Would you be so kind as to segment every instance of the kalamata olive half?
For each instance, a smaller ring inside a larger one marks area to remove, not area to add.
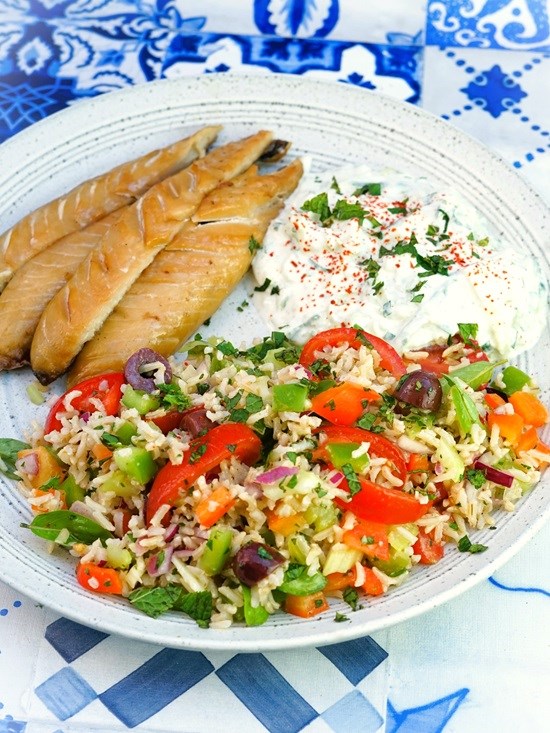
[[[239,581],[248,586],[251,587],[266,577],[274,570],[285,562],[285,558],[273,548],[258,542],[251,542],[240,548],[233,559],[233,569]]]
[[[187,431],[193,439],[207,433],[215,424],[207,417],[207,411],[201,407],[195,407],[184,412],[179,425],[180,429]]]
[[[432,412],[436,412],[440,408],[442,400],[442,389],[437,375],[421,369],[413,372],[402,378],[394,394],[395,398],[399,401],[418,408]]]
[[[160,362],[165,366],[164,383],[170,383],[172,376],[172,370],[168,362],[163,356],[151,349],[147,348],[142,348],[129,357],[126,363],[124,371],[126,381],[135,389],[144,391],[149,393],[154,391],[157,387],[152,376],[147,376],[147,365]]]

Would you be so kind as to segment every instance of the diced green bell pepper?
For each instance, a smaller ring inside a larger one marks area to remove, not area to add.
[[[230,530],[219,528],[214,528],[211,531],[204,550],[198,562],[199,566],[209,575],[215,575],[220,572],[226,563],[231,545],[233,534]]]
[[[320,532],[332,526],[338,522],[338,511],[331,501],[320,505],[310,504],[304,514],[305,518],[309,525],[313,525],[316,531]]]
[[[505,386],[505,391],[508,396],[520,390],[532,381],[530,376],[521,370],[514,366],[507,366],[502,373],[502,380]]]
[[[327,443],[325,448],[331,460],[333,467],[341,469],[344,465],[349,464],[356,473],[360,474],[364,473],[370,462],[368,452],[356,457],[351,454],[360,448],[360,443]]]
[[[138,431],[135,425],[130,422],[124,422],[114,431],[114,435],[119,439],[122,444],[126,445],[130,445],[134,436],[137,435]]]
[[[145,484],[149,482],[157,472],[158,468],[150,453],[144,448],[136,446],[125,446],[114,451],[113,457],[118,468],[123,472],[140,483]]]
[[[302,384],[292,383],[290,384],[283,384],[275,385],[272,390],[273,394],[273,407],[278,412],[288,411],[291,412],[300,412],[304,410],[306,401],[308,394],[308,387]]]
[[[309,595],[320,591],[324,589],[327,583],[326,577],[322,573],[317,572],[312,575],[308,575],[306,565],[291,565],[285,574],[283,583],[279,586],[279,590],[287,594],[300,596]]]
[[[140,415],[144,415],[159,408],[161,403],[160,398],[159,397],[140,390],[136,390],[129,385],[128,385],[121,400],[122,404],[129,409],[133,408],[137,410]]]
[[[269,614],[263,606],[253,607],[251,604],[251,591],[249,587],[242,585],[244,616],[245,622],[247,626],[257,626],[261,625],[267,621],[269,617]]]
[[[64,492],[65,502],[66,506],[70,509],[71,505],[76,501],[83,501],[85,497],[85,491],[75,480],[72,475],[68,475],[66,479],[61,483],[60,490]]]

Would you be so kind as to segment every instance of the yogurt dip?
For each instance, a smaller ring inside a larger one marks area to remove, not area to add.
[[[456,334],[459,322],[478,324],[477,340],[486,350],[507,359],[534,346],[543,330],[547,313],[547,286],[530,255],[521,256],[508,243],[497,237],[482,214],[451,192],[437,192],[426,179],[361,166],[313,176],[306,176],[266,235],[262,248],[255,256],[252,269],[258,284],[254,297],[256,307],[272,328],[285,331],[289,337],[301,343],[321,330],[341,325],[357,325],[391,342],[400,350],[414,350]]]

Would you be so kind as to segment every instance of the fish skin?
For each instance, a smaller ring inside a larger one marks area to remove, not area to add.
[[[70,387],[94,375],[121,370],[131,354],[141,348],[148,347],[167,357],[175,353],[181,344],[208,318],[212,315],[248,270],[253,256],[249,246],[251,235],[260,243],[270,223],[282,208],[285,198],[296,188],[303,171],[301,162],[296,160],[284,169],[264,176],[246,175],[220,186],[205,198],[191,221],[187,222],[169,246],[165,248],[135,282],[93,339],[87,343],[75,361],[67,379]]]
[[[161,250],[172,240],[184,223],[198,208],[203,198],[219,184],[232,178],[248,168],[262,153],[272,140],[272,132],[261,131],[240,141],[229,143],[211,151],[203,158],[196,160],[187,168],[151,188],[135,203],[125,208],[102,241],[79,266],[70,281],[59,290],[46,307],[35,332],[31,347],[31,366],[38,380],[43,384],[48,384],[67,370],[83,346],[98,330],[128,289]]]
[[[15,271],[27,261],[62,237],[86,227],[114,211],[135,201],[148,189],[163,179],[186,167],[197,158],[204,156],[207,149],[214,141],[221,130],[221,126],[209,126],[180,141],[161,149],[153,151],[80,184],[67,193],[33,211],[0,236],[0,293]]]

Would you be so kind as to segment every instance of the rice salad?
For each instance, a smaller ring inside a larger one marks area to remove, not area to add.
[[[537,434],[549,417],[531,377],[515,367],[490,361],[476,343],[476,324],[458,324],[456,337],[401,356],[389,344],[356,326],[336,328],[317,334],[301,348],[277,332],[248,348],[239,348],[221,338],[196,338],[184,347],[185,359],[166,359],[146,348],[130,358],[123,373],[101,375],[69,390],[52,405],[44,426],[35,425],[27,443],[10,440],[11,459],[4,443],[2,469],[17,480],[35,516],[28,528],[48,543],[49,551],[66,550],[77,560],[77,581],[90,592],[120,595],[154,618],[169,610],[186,613],[201,626],[224,630],[234,623],[259,626],[281,610],[305,618],[331,613],[329,598],[343,598],[353,610],[403,583],[418,565],[434,564],[447,552],[482,552],[487,548],[475,542],[475,531],[494,526],[496,510],[512,511],[524,493],[536,485],[550,458],[550,451]]]

